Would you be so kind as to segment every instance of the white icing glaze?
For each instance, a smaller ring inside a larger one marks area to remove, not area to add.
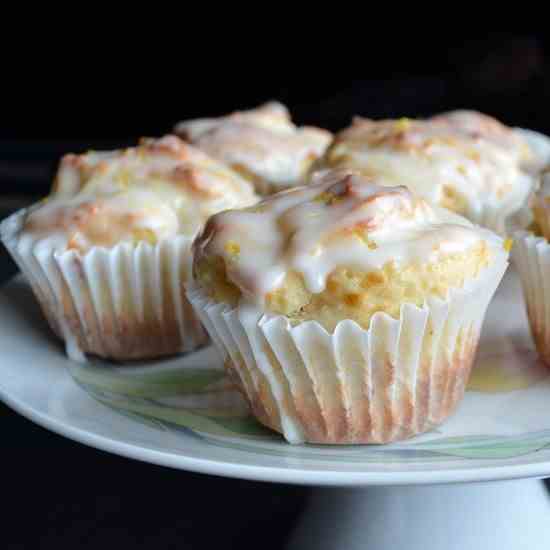
[[[382,121],[356,120],[353,125],[336,136],[334,144],[327,153],[326,162],[329,166],[355,167],[380,176],[391,184],[406,182],[410,189],[436,204],[445,204],[446,192],[450,189],[464,201],[464,215],[475,222],[483,222],[486,208],[498,209],[499,217],[503,220],[521,208],[536,183],[536,151],[532,151],[524,134],[510,129],[490,117],[472,111],[455,111],[425,120],[411,120],[407,119]]]
[[[215,118],[203,118],[180,122],[176,126],[176,130],[182,134],[192,142],[217,127],[223,124],[230,123],[238,123],[251,126],[264,128],[270,131],[288,135],[292,135],[295,127],[292,123],[290,114],[287,108],[279,102],[271,101],[256,108],[245,111],[239,111],[223,116]]]
[[[269,186],[282,188],[302,183],[310,164],[322,155],[332,137],[327,131],[311,127],[297,127],[292,123],[287,108],[275,101],[251,110],[234,113],[223,117],[212,119],[199,119],[179,123],[174,130],[209,154],[231,166],[236,166],[244,168],[257,179],[260,191],[267,192]]]
[[[297,188],[269,197],[253,208],[223,212],[212,217],[194,244],[196,263],[204,255],[224,257],[228,277],[241,291],[246,299],[262,304],[265,294],[279,287],[288,272],[295,271],[303,275],[307,288],[314,293],[323,292],[327,276],[339,266],[354,266],[367,271],[380,268],[390,260],[400,264],[435,261],[443,255],[467,250],[482,239],[495,246],[502,246],[502,240],[490,231],[473,226],[469,221],[447,210],[429,204],[403,187],[391,187],[374,184],[366,178],[343,171],[334,171],[319,174],[311,185]],[[238,245],[236,257],[234,243]]]
[[[550,167],[550,137],[535,131],[519,128],[514,128],[514,132],[521,136],[528,144],[533,153],[533,157],[527,165],[531,172],[537,173]]]
[[[209,216],[224,209],[248,206],[258,201],[251,185],[237,174],[197,149],[171,135],[157,140],[143,140],[138,147],[110,152],[91,152],[84,155],[67,155],[61,162],[52,193],[47,201],[30,210],[21,231],[46,238],[57,249],[73,248],[84,251],[93,246],[111,247],[120,242],[138,242],[142,240],[154,243],[176,235],[194,236]]]

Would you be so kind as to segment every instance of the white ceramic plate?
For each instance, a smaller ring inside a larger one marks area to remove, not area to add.
[[[547,370],[537,363],[529,335],[517,275],[509,271],[490,308],[485,324],[472,385],[480,391],[469,391],[455,415],[439,429],[406,442],[384,446],[290,446],[280,437],[259,426],[249,417],[239,396],[227,387],[214,351],[208,348],[184,358],[132,367],[120,367],[98,362],[81,366],[66,359],[61,346],[51,335],[28,287],[21,278],[14,279],[0,293],[0,396],[8,405],[37,423],[75,440],[121,455],[158,464],[205,473],[269,481],[346,486],[410,484],[491,480],[550,475],[550,378]],[[75,383],[71,375],[96,396],[96,400]]]

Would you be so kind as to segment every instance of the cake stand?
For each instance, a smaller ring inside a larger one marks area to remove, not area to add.
[[[491,305],[483,332],[477,363],[469,389],[457,412],[439,429],[406,442],[384,446],[292,446],[253,422],[240,398],[225,379],[214,351],[210,347],[180,359],[122,367],[96,361],[83,365],[66,360],[61,345],[51,336],[25,281],[16,278],[0,291],[0,398],[18,412],[50,430],[93,447],[135,459],[184,470],[254,480],[315,485],[308,508],[289,542],[290,549],[382,549],[433,550],[518,549],[550,549],[550,500],[540,477],[550,476],[550,376],[537,361],[528,333],[517,276],[510,270]]]

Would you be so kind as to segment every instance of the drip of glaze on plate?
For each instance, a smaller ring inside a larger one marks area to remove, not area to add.
[[[550,376],[550,372],[538,358],[534,350],[520,349],[502,353],[489,355],[478,359],[474,367],[466,390],[485,393],[505,393],[518,390],[526,389],[540,382]]]

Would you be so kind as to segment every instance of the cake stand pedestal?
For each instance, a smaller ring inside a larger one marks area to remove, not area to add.
[[[305,513],[290,540],[288,550],[389,550],[393,549],[414,550],[519,550],[548,550],[550,546],[550,498],[542,480],[515,480],[497,482],[424,486],[371,487],[362,489],[323,488],[314,490]]]

